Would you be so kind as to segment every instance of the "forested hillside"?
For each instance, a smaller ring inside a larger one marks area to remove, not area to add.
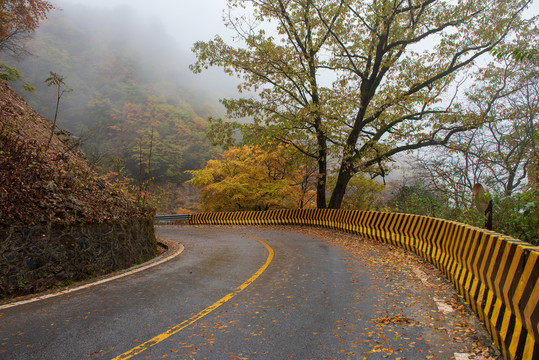
[[[27,49],[31,54],[18,59],[10,58],[4,53],[0,60],[22,72],[24,81],[33,85],[37,89],[33,93],[22,90],[21,84],[12,84],[34,109],[49,119],[54,119],[58,94],[55,88],[44,83],[51,70],[63,78],[58,119],[58,124],[80,138],[85,152],[91,160],[104,165],[115,164],[114,170],[122,170],[135,181],[143,182],[151,178],[156,183],[182,183],[185,179],[184,170],[200,168],[214,153],[205,137],[206,123],[204,119],[217,113],[217,103],[211,103],[204,91],[195,87],[189,80],[188,62],[170,37],[156,24],[149,23],[126,8],[111,10],[91,8],[80,5],[60,4],[62,11],[51,12],[27,44]]]

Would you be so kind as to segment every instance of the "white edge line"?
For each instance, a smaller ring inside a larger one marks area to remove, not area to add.
[[[0,306],[0,310],[46,299],[84,289],[118,279],[158,265],[167,261],[177,256],[183,252],[184,248],[183,244],[178,244],[180,245],[176,251],[169,256],[157,261],[150,260],[146,265],[138,265],[126,270],[122,273],[108,278],[102,279],[98,281],[56,292],[39,296],[34,297],[30,299],[20,301],[6,304]]]

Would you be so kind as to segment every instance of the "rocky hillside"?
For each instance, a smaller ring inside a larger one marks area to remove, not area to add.
[[[79,223],[99,223],[128,218],[141,218],[151,216],[150,212],[137,206],[135,197],[129,193],[125,187],[110,184],[101,178],[92,170],[70,134],[57,128],[53,132],[52,139],[49,144],[52,122],[36,113],[25,101],[10,88],[7,82],[0,81],[0,227],[8,227],[12,225],[24,225],[28,226],[44,224],[72,225]]]

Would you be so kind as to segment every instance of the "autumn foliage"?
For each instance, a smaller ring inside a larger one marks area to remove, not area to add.
[[[311,205],[314,198],[313,184],[314,180],[314,170],[307,165],[301,165],[288,149],[282,146],[268,151],[259,146],[244,146],[229,149],[224,153],[221,160],[209,160],[203,170],[189,171],[194,177],[188,182],[201,189],[201,200],[204,211],[235,211],[260,210],[307,207]]]
[[[186,179],[183,170],[197,168],[211,157],[212,153],[205,136],[206,122],[192,111],[187,104],[180,103],[172,105],[158,98],[150,97],[143,104],[125,103],[121,109],[111,109],[109,115],[104,113],[103,117],[110,116],[111,121],[106,130],[110,148],[109,152],[124,160],[125,168],[133,178],[137,178],[141,170],[146,174],[146,179],[150,178],[161,183],[166,182],[179,183]]]
[[[4,128],[0,133],[0,169],[1,176],[0,193],[0,225],[10,225],[21,223],[28,225],[45,224],[70,224],[84,222],[101,222],[105,220],[120,220],[139,216],[143,217],[145,213],[134,206],[135,197],[123,186],[115,186],[113,191],[110,184],[106,183],[88,168],[81,167],[70,161],[68,157],[44,151],[45,146]]]
[[[0,0],[0,51],[9,47],[16,36],[20,34],[34,32],[38,26],[40,21],[46,19],[47,15],[54,7],[50,2],[41,0]]]

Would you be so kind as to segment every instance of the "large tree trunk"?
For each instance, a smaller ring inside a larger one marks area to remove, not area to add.
[[[339,209],[341,206],[344,198],[345,192],[349,182],[353,176],[353,175],[350,171],[344,170],[342,166],[337,179],[337,182],[333,190],[328,207],[328,208],[333,209]]]
[[[345,194],[345,192],[349,182],[355,173],[353,170],[354,166],[353,149],[355,149],[361,130],[364,126],[363,120],[365,116],[366,110],[374,92],[370,91],[372,84],[363,82],[361,86],[361,105],[354,121],[354,125],[348,136],[346,143],[346,147],[343,150],[343,159],[342,159],[336,184],[333,190],[328,207],[331,209],[338,209],[341,207]]]
[[[327,172],[327,152],[326,148],[325,139],[321,139],[321,136],[319,136],[319,147],[318,167],[317,192],[317,209],[324,209],[327,207],[326,202],[326,194]],[[320,144],[321,142],[324,144]]]

